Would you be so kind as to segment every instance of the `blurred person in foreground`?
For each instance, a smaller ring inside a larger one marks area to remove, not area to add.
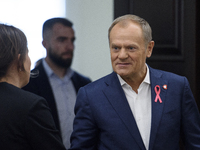
[[[44,98],[38,96],[32,93],[19,89],[25,86],[29,81],[30,73],[30,69],[31,63],[28,54],[27,41],[26,37],[22,31],[17,28],[8,25],[0,24],[0,121],[1,119],[0,128],[0,149],[3,150],[66,150],[62,143],[61,138],[59,132],[56,128],[49,108],[47,103]]]
[[[150,25],[143,19],[134,15],[125,15],[114,20],[109,30],[109,43],[112,66],[114,71],[110,74],[92,83],[87,85],[79,90],[75,107],[75,111],[74,130],[71,137],[71,150],[159,150],[175,150],[179,149],[179,141],[181,138],[185,146],[186,150],[200,150],[200,115],[188,82],[187,78],[171,73],[154,69],[146,64],[146,58],[151,56],[154,45],[154,41],[152,41],[152,35]]]
[[[73,57],[74,47],[75,35],[74,31],[72,27],[73,26],[72,22],[64,18],[51,18],[44,22],[43,27],[43,39],[42,43],[45,48],[47,53],[46,58],[41,60],[33,70],[34,71],[39,71],[39,75],[35,78],[31,78],[28,84],[24,89],[34,93],[45,98],[47,101],[52,111],[52,114],[57,127],[61,132],[62,139],[64,144],[66,148],[70,148],[70,136],[72,132],[73,128],[73,121],[75,116],[74,113],[74,107],[76,99],[77,91],[78,93],[79,88],[91,82],[92,81],[88,78],[71,69],[71,65]]]

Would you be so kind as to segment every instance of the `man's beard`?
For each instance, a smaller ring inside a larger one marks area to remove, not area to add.
[[[56,55],[58,54],[53,53],[53,52],[52,48],[49,48],[48,51],[49,58],[57,65],[64,68],[69,68],[70,67],[72,63],[72,59],[71,58],[65,59],[64,59],[60,56]],[[70,52],[72,56],[73,58],[73,52]]]

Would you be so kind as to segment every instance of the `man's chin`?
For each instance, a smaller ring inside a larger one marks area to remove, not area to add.
[[[127,75],[127,73],[125,72],[119,71],[115,72],[120,76],[122,77],[126,77]]]

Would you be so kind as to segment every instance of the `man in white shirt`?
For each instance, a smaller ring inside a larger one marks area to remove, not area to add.
[[[152,41],[152,35],[150,25],[143,19],[134,15],[125,15],[114,20],[109,30],[109,40],[111,59],[113,69],[112,73],[80,89],[77,98],[75,109],[74,129],[71,138],[71,150],[81,149],[82,150],[172,150],[179,149],[179,140],[182,139],[185,145],[187,150],[196,149],[200,149],[200,117],[198,109],[186,78],[171,73],[158,70],[152,68],[146,64],[146,58],[151,56],[154,45],[154,41]]]
[[[41,60],[34,69],[33,71],[39,71],[38,77],[34,78],[30,78],[30,81],[28,85],[24,87],[24,89],[34,93],[43,97],[46,99],[52,112],[52,113],[56,126],[61,133],[62,139],[64,144],[67,149],[70,147],[70,136],[73,130],[72,126],[74,118],[74,107],[76,99],[76,95],[80,87],[81,87],[91,82],[89,78],[82,75],[75,71],[70,68],[72,63],[74,47],[75,33],[73,28],[73,23],[65,18],[51,18],[44,22],[43,27],[43,39],[42,43],[46,50],[47,54],[46,58]]]

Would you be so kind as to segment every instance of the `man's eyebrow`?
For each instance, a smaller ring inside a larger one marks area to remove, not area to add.
[[[61,36],[57,37],[57,39],[67,39],[69,38],[64,36]]]
[[[76,38],[74,37],[70,38],[66,36],[60,36],[55,39],[63,41],[65,40],[69,40],[73,42],[74,42]]]
[[[111,46],[119,46],[117,44],[113,43],[111,43]]]

